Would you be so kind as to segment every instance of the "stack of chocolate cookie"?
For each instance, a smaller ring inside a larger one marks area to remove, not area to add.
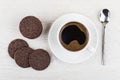
[[[8,49],[9,54],[11,57],[11,58],[15,59],[15,62],[21,67],[26,68],[31,67],[37,70],[43,70],[48,67],[48,66],[50,63],[50,58],[51,60],[49,53],[46,51],[42,49],[39,49],[35,50],[29,47],[28,43],[25,41],[21,39],[16,39],[14,40],[9,44]],[[38,37],[38,35],[39,37],[42,31],[42,25],[40,21],[40,20],[33,16],[29,16],[25,17],[20,23],[20,27],[19,25],[20,31],[24,37],[26,37],[30,39],[33,39]]]

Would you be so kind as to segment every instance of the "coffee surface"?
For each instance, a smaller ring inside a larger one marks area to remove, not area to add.
[[[71,22],[66,24],[65,24],[61,30],[60,33],[59,38],[60,36],[60,41],[64,48],[65,48],[71,51],[76,51],[80,50],[84,48],[88,42],[88,39],[89,35],[87,30],[84,25],[80,24],[82,23],[75,22]]]

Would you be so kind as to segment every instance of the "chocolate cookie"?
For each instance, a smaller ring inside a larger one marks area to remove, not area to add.
[[[39,19],[33,16],[28,16],[24,18],[23,18],[21,22],[20,21],[19,29],[20,27],[20,32],[21,32],[23,36],[31,39],[38,38],[36,37],[40,36],[41,33],[43,28],[42,29],[42,25]]]
[[[28,46],[27,42],[21,39],[16,39],[14,40],[9,44],[8,49],[9,54],[13,59],[14,57],[15,51],[20,48],[24,47],[28,47]]]
[[[37,70],[43,70],[48,67],[48,66],[50,63],[50,57],[47,51],[46,51],[42,49],[38,49],[34,51],[32,52],[34,53],[30,54],[29,59],[29,63],[31,67]]]
[[[21,67],[25,68],[30,67],[29,62],[29,54],[33,52],[33,49],[32,49],[28,47],[24,47],[20,49],[18,49],[15,53],[14,58],[16,63]]]

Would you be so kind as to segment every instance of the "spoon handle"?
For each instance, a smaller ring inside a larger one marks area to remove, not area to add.
[[[105,63],[105,53],[104,49],[105,39],[105,25],[102,26],[104,26],[103,30],[102,41],[102,57],[101,61],[102,59],[101,64],[104,65]]]

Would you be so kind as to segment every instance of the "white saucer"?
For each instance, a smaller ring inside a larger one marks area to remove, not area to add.
[[[77,14],[69,14],[62,16],[59,18],[53,23],[49,32],[48,39],[49,45],[51,50],[56,57],[61,60],[68,63],[80,63],[88,59],[93,55],[94,55],[95,52],[97,47],[98,41],[98,35],[95,27],[96,27],[94,23],[92,21],[85,17],[81,15]],[[79,22],[83,24],[88,30],[89,34],[89,41],[85,48],[79,51],[73,52],[70,51],[64,48],[59,41],[59,31],[61,30],[62,26],[63,26],[67,23],[69,22]]]

